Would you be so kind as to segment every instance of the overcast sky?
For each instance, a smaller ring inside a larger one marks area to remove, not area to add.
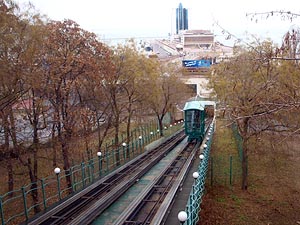
[[[189,29],[207,29],[214,32],[217,40],[219,40],[225,44],[231,44],[234,38],[228,41],[224,41],[224,36],[218,26],[213,25],[216,21],[221,26],[238,37],[244,38],[245,32],[258,36],[263,39],[269,37],[278,43],[285,32],[295,25],[300,25],[300,17],[292,21],[283,21],[278,17],[272,17],[268,19],[257,17],[258,22],[251,21],[250,17],[246,17],[246,13],[265,12],[279,10],[285,10],[300,14],[300,0],[216,0],[212,1],[194,0],[184,0],[180,1],[168,0],[105,0],[31,0],[36,9],[50,18],[54,20],[72,19],[79,24],[82,28],[97,34],[102,38],[121,37],[127,38],[134,37],[154,37],[165,36],[176,31],[175,26],[175,11],[181,1],[183,7],[188,9]],[[15,0],[19,3],[29,2],[27,0]]]

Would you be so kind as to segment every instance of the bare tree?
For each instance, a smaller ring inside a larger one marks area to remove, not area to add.
[[[77,120],[80,116],[82,104],[80,98],[79,90],[83,88],[81,83],[96,76],[105,77],[101,72],[104,64],[108,64],[107,59],[110,54],[106,47],[98,42],[95,35],[82,29],[74,21],[68,20],[61,22],[52,22],[47,26],[50,33],[44,46],[45,63],[46,67],[44,81],[47,85],[47,97],[53,108],[54,112],[54,121],[58,139],[61,147],[68,187],[71,187],[70,164],[70,143],[77,129]],[[97,53],[99,57],[94,57]],[[97,61],[100,56],[101,60]]]
[[[189,96],[189,92],[187,86],[183,83],[179,77],[181,71],[177,68],[175,64],[170,63],[166,64],[160,64],[158,61],[155,68],[143,82],[144,88],[144,98],[143,100],[149,110],[151,110],[155,115],[158,121],[160,133],[161,136],[163,136],[163,120],[167,113],[172,111],[172,108],[179,102],[183,99],[187,99],[187,96]]]
[[[221,103],[226,107],[228,117],[230,121],[234,122],[238,125],[238,129],[243,141],[243,161],[242,159],[243,174],[242,189],[247,189],[248,185],[247,170],[247,163],[250,137],[257,135],[264,131],[273,131],[277,132],[289,129],[283,119],[287,112],[300,106],[297,100],[298,94],[292,96],[289,87],[282,82],[287,80],[289,75],[283,70],[282,65],[272,58],[277,54],[276,47],[270,42],[263,42],[249,48],[242,48],[238,54],[227,62],[225,62],[216,67],[215,74],[212,79],[213,86]]]

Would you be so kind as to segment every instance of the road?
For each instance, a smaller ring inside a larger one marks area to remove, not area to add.
[[[161,42],[157,40],[152,40],[154,41],[151,41],[150,45],[152,46],[153,52],[157,54],[157,56],[161,59],[165,59],[170,58],[175,55],[174,54],[175,52],[170,50],[168,51],[166,47]]]

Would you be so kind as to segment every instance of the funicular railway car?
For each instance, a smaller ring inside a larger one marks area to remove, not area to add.
[[[204,107],[202,106],[200,101],[188,101],[190,102],[186,102],[184,109],[185,128],[185,132],[188,137],[188,141],[196,140],[201,142],[203,140],[205,132],[205,114]]]
[[[215,102],[211,101],[210,101],[191,100],[193,101],[190,101],[186,102],[184,109],[185,129],[185,133],[188,137],[188,141],[190,141],[194,140],[202,142],[203,139],[205,135],[206,123],[206,121],[214,116]]]

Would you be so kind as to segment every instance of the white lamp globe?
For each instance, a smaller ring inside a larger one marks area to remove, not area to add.
[[[198,172],[194,172],[193,174],[193,178],[196,179],[199,177],[199,173]]]
[[[60,168],[56,167],[54,170],[55,175],[56,174],[59,174],[61,172]]]
[[[202,154],[199,155],[200,160],[204,159],[204,155]]]
[[[180,211],[178,214],[178,218],[180,222],[185,222],[187,219],[187,213],[184,211]]]

